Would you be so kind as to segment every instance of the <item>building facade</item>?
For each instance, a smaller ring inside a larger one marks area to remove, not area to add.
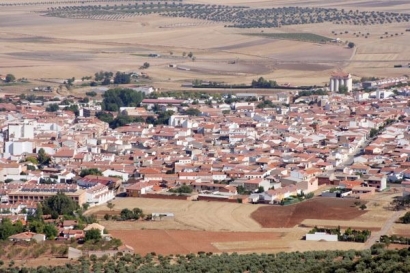
[[[331,75],[329,86],[331,92],[338,92],[340,91],[340,87],[344,86],[346,87],[348,92],[351,92],[353,88],[353,83],[351,74],[339,73],[335,73]]]

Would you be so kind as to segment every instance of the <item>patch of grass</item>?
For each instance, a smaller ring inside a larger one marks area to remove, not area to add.
[[[325,42],[329,42],[333,39],[327,37],[311,33],[250,33],[245,35],[264,37],[275,39],[290,40],[307,42],[318,43]]]

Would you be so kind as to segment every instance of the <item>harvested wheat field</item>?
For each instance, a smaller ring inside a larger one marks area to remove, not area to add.
[[[197,79],[235,83],[249,83],[258,76],[296,85],[321,85],[327,82],[331,72],[339,68],[351,73],[354,77],[371,76],[387,77],[406,74],[408,70],[392,68],[395,63],[409,63],[410,50],[408,26],[406,22],[383,24],[341,24],[332,22],[286,25],[268,28],[254,26],[249,28],[225,27],[233,22],[199,19],[195,16],[189,17],[166,17],[156,13],[128,12],[130,1],[116,1],[116,6],[124,5],[124,9],[110,10],[108,15],[100,15],[97,7],[114,6],[114,3],[89,1],[94,10],[84,11],[83,4],[64,1],[15,0],[11,1],[1,1],[0,16],[0,42],[1,74],[13,73],[17,78],[25,77],[34,83],[53,78],[62,80],[73,77],[79,78],[92,75],[99,70],[132,72],[137,71],[144,62],[150,62],[150,67],[147,71],[155,87],[170,89],[180,88],[182,82]],[[308,8],[333,8],[349,10],[395,12],[409,12],[410,6],[405,0],[386,3],[364,0],[331,2],[322,0],[302,2],[293,0],[267,1],[243,0],[228,0],[222,4],[230,6],[245,6],[255,9],[261,9],[302,6]],[[283,34],[320,35],[327,39],[339,39],[344,42],[323,44],[317,41],[286,40],[256,35],[261,34]],[[46,14],[52,10],[62,10],[68,6],[81,8],[80,17],[69,13],[59,16]],[[214,0],[180,0],[183,5],[221,3]],[[190,71],[169,68],[170,63],[190,68]],[[354,42],[357,48],[349,49],[345,42]],[[149,53],[161,54],[159,58],[148,58]],[[187,58],[184,53],[192,52],[196,59]],[[236,14],[218,11],[214,14]]]
[[[196,253],[200,251],[209,252],[225,252],[261,250],[268,249],[274,249],[271,245],[273,241],[278,240],[282,235],[281,233],[249,232],[219,232],[168,230],[139,230],[137,231],[113,230],[109,232],[115,237],[118,238],[135,249],[136,253],[143,254],[154,252],[158,254],[179,254]],[[218,248],[219,244],[222,249]]]
[[[352,220],[366,213],[366,211],[359,210],[353,203],[357,200],[351,199],[329,198],[317,198],[297,204],[288,206],[264,206],[257,209],[251,216],[256,221],[263,227],[270,228],[279,228],[283,227],[288,228],[299,225],[306,219],[337,220]]]
[[[262,231],[260,225],[250,217],[251,213],[256,210],[259,206],[255,205],[221,202],[210,202],[200,201],[196,202],[180,200],[172,200],[141,198],[117,198],[113,202],[115,205],[114,209],[117,213],[125,208],[132,209],[137,207],[142,209],[145,214],[170,212],[175,214],[174,220],[164,221],[151,221],[117,222],[109,221],[106,226],[108,230],[121,229],[139,229],[143,228],[156,229],[183,229],[209,231]],[[104,206],[95,207],[86,212],[90,214],[96,213],[100,219],[105,213],[108,207]]]

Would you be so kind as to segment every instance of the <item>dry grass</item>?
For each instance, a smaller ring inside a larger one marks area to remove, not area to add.
[[[119,211],[124,208],[133,208],[137,207],[142,209],[146,214],[156,212],[169,212],[174,213],[175,219],[171,221],[165,221],[145,222],[141,221],[124,223],[120,222],[114,222],[110,221],[114,226],[107,224],[108,230],[118,229],[120,225],[125,229],[146,228],[161,229],[165,226],[167,230],[172,224],[175,229],[182,229],[214,231],[261,231],[261,227],[258,223],[251,219],[250,214],[259,206],[254,206],[246,204],[242,204],[219,202],[192,202],[176,200],[169,200],[142,198],[118,198],[113,202],[115,205],[114,210]],[[92,213],[102,209],[103,210],[107,209],[105,206],[92,208],[88,213]]]

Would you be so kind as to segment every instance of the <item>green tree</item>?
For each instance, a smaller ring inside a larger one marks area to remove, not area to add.
[[[35,165],[38,165],[38,161],[37,158],[36,158],[32,156],[28,156],[30,157],[26,157],[25,162],[30,162]]]
[[[261,77],[257,80],[253,80],[251,84],[252,87],[257,88],[271,88],[277,86],[277,82],[276,81],[268,80],[270,81],[263,79],[265,78]]]
[[[66,111],[70,111],[74,113],[76,117],[77,116],[79,115],[79,110],[78,105],[74,104],[67,106],[63,109]]]
[[[102,236],[100,230],[98,229],[91,229],[87,231],[86,232],[85,237],[85,241],[90,241],[90,240],[94,241],[98,241],[101,240]]]
[[[12,74],[7,74],[5,78],[5,80],[7,83],[14,82],[16,79],[14,75]]]
[[[259,186],[257,190],[257,193],[261,193],[265,191],[263,186]]]
[[[147,62],[143,62],[145,63],[140,67],[143,69],[148,69],[150,66],[151,65]]]
[[[344,85],[342,85],[341,87],[340,85],[338,92],[342,94],[347,94],[348,92],[348,87]]]
[[[112,122],[113,120],[114,119],[112,114],[108,112],[100,111],[101,112],[97,112],[96,115],[97,118],[102,121],[108,123]]]
[[[34,220],[29,222],[29,228],[31,232],[38,233],[44,233],[45,224],[44,223],[42,220]]]
[[[131,89],[116,88],[114,89],[110,89],[103,94],[102,109],[106,111],[118,111],[120,107],[136,107],[140,104],[144,97],[143,93],[135,91]]]
[[[377,129],[372,128],[370,131],[370,138],[372,138],[376,136],[379,132]]]
[[[401,222],[405,224],[409,224],[410,222],[410,212],[406,212],[406,214],[402,217],[400,219]]]
[[[42,206],[43,204],[43,210],[45,214],[50,214],[54,211],[60,215],[73,215],[74,212],[79,209],[79,205],[76,202],[66,195],[63,193],[59,192],[55,195],[50,197],[43,201]]]
[[[58,231],[55,225],[51,224],[45,224],[44,229],[44,233],[48,239],[53,239],[57,237],[58,233]]]
[[[3,218],[0,224],[0,240],[5,240],[10,236],[14,234],[15,234],[15,230],[13,225],[10,219],[7,218]]]
[[[133,219],[134,215],[133,211],[132,211],[129,209],[126,208],[122,210],[121,209],[120,216],[122,220],[128,220]]]
[[[106,205],[108,209],[112,210],[115,206],[116,205],[111,202],[107,202],[107,205]]]
[[[55,112],[59,110],[59,105],[55,103],[51,104],[50,104],[46,107],[46,111],[49,112]]]
[[[119,115],[118,117],[112,120],[109,124],[110,128],[115,129],[115,128],[124,126],[129,124],[135,121],[132,117],[124,115]]]
[[[130,73],[118,72],[115,75],[114,80],[114,84],[129,84],[131,80],[131,75]]]
[[[193,108],[189,108],[185,111],[185,115],[186,114],[190,116],[198,116],[202,113],[201,112],[199,109]]]
[[[354,48],[355,47],[355,43],[351,42],[349,42],[348,45],[349,48]]]
[[[44,149],[42,148],[40,148],[37,155],[37,159],[40,165],[47,165],[49,163],[50,159],[50,157],[46,154]]]
[[[99,169],[95,168],[88,168],[90,169],[85,169],[81,170],[80,175],[82,177],[86,177],[84,176],[90,175],[103,176],[102,172]]]

